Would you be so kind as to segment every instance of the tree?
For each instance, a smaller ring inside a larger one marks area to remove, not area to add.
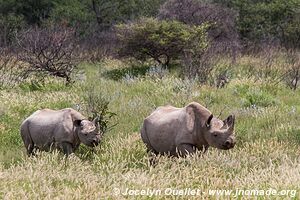
[[[92,13],[90,12],[89,7],[88,1],[74,0],[62,0],[58,1],[54,1],[54,6],[50,13],[50,15],[49,20],[54,22],[55,23],[64,23],[71,27],[84,26],[92,21],[93,17]]]
[[[238,37],[238,33],[235,24],[236,16],[235,12],[225,7],[221,6],[217,4],[207,3],[203,1],[195,0],[187,0],[183,1],[179,0],[168,0],[161,8],[159,14],[159,19],[177,20],[183,23],[191,25],[201,25],[206,23],[210,24],[208,31],[208,36],[210,43],[210,48],[214,48],[213,49],[214,54],[220,54],[229,53],[235,56],[238,46],[239,41]]]
[[[151,58],[164,67],[168,67],[171,61],[179,58],[183,54],[185,50],[194,51],[200,51],[205,49],[208,45],[206,34],[207,24],[200,26],[190,26],[177,21],[172,21],[160,20],[153,18],[143,18],[132,23],[117,25],[117,34],[121,42],[122,46],[118,54],[122,57],[133,57],[144,62],[147,59]]]
[[[234,9],[239,13],[237,23],[239,32],[241,36],[244,41],[260,42],[263,40],[277,40],[281,42],[284,46],[291,48],[300,47],[300,0],[259,0],[225,0],[227,1],[219,0],[215,0],[213,1]]]
[[[43,21],[44,20],[48,18],[49,18],[51,11],[52,10],[54,6],[54,2],[59,0],[49,1],[51,0],[25,0],[27,1],[19,0],[15,0],[17,4],[13,5],[13,6],[17,15],[22,15],[27,23],[31,25],[41,25]]]
[[[39,28],[35,27],[25,31],[19,34],[17,38],[17,42],[20,49],[18,53],[18,60],[22,62],[26,65],[27,70],[27,74],[37,73],[41,76],[48,75],[56,77],[64,78],[67,84],[71,83],[71,74],[76,67],[76,61],[74,53],[75,44],[73,40],[74,38],[73,36],[74,32],[72,29],[57,27],[47,28]]]
[[[91,0],[91,8],[95,15],[96,20],[99,26],[103,29],[107,29],[113,25],[120,22],[124,23],[129,20],[134,20],[142,16],[152,17],[156,15],[160,6],[165,0],[131,0],[127,1],[111,0]]]

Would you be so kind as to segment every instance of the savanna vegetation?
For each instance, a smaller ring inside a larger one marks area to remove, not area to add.
[[[237,0],[216,1],[186,0],[118,1],[114,0],[56,1],[38,1],[0,0],[0,178],[0,199],[163,199],[177,197],[162,195],[153,196],[141,195],[134,196],[115,194],[119,191],[150,189],[201,189],[201,194],[197,196],[181,196],[186,199],[235,198],[231,196],[208,194],[211,189],[278,190],[291,190],[288,194],[266,196],[238,195],[238,199],[250,198],[271,199],[300,199],[300,94],[299,90],[300,72],[299,34],[300,30],[300,0],[251,1]],[[159,156],[156,166],[150,165],[147,152],[139,133],[143,119],[159,106],[169,104],[180,108],[192,101],[199,102],[224,120],[230,113],[236,116],[235,130],[238,144],[232,149],[227,151],[211,148],[204,154],[198,152],[185,158]],[[37,156],[28,157],[19,132],[20,123],[33,112],[43,108],[59,109],[68,107],[74,108],[88,117],[98,117],[104,135],[100,145],[92,149],[82,145],[76,153],[66,158],[59,152],[39,152]]]

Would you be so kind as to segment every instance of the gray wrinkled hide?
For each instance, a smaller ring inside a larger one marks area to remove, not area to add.
[[[233,148],[235,141],[233,130],[234,122],[234,116],[230,116],[225,120],[223,121],[213,117],[211,112],[196,102],[193,102],[182,108],[178,108],[170,106],[159,107],[150,115],[145,119],[141,131],[141,136],[144,143],[145,143],[148,150],[155,153],[167,154],[175,156],[183,156],[189,153],[193,153],[197,150],[205,150],[210,146],[222,149],[226,149]]]
[[[89,146],[97,146],[100,140],[100,136],[94,123],[87,120],[78,112],[71,108],[67,108],[60,110],[53,110],[47,109],[39,110],[35,112],[30,116],[24,120],[21,126],[21,135],[26,148],[29,155],[32,154],[34,149],[40,149],[38,150],[48,151],[54,148],[57,148],[61,150],[67,155],[74,152],[79,146],[81,142]]]

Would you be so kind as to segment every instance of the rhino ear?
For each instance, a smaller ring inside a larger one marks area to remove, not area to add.
[[[195,114],[193,109],[188,107],[187,110],[187,120],[186,118],[187,122],[187,127],[188,131],[192,132],[194,130],[195,118]]]
[[[81,125],[82,120],[74,120],[73,122],[74,126],[78,127],[82,126]]]
[[[211,126],[211,121],[213,117],[213,114],[211,114],[205,124],[207,128],[210,128]]]

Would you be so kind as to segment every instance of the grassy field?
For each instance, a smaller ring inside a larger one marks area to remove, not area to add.
[[[25,83],[13,89],[2,89],[0,95],[0,199],[100,199],[104,198],[119,199],[157,199],[174,198],[170,193],[189,188],[202,191],[196,195],[182,195],[186,199],[197,198],[228,199],[233,198],[236,190],[271,190],[282,191],[281,195],[239,195],[238,199],[272,199],[277,198],[300,199],[300,90],[293,91],[282,83],[271,84],[272,76],[266,78],[262,77],[263,69],[256,58],[243,57],[239,59],[235,65],[221,64],[216,70],[227,69],[231,79],[230,83],[221,89],[209,85],[201,86],[195,81],[187,81],[178,78],[176,70],[157,72],[158,70],[141,67],[128,68],[128,64],[117,61],[107,60],[97,64],[81,64],[82,73],[72,86],[65,86],[61,81],[50,79],[44,84]],[[143,119],[159,106],[169,104],[180,107],[192,101],[196,101],[206,106],[216,115],[221,114],[221,119],[231,114],[236,114],[236,126],[237,144],[235,148],[227,151],[211,148],[204,155],[199,153],[186,158],[176,158],[160,157],[156,167],[150,167],[145,147],[140,138],[139,130]],[[109,110],[117,114],[112,120],[110,124],[118,124],[106,133],[101,144],[94,151],[82,145],[77,153],[66,160],[58,152],[48,153],[42,152],[36,157],[27,158],[19,132],[19,126],[24,119],[37,109],[46,108],[58,109],[68,107],[76,108],[82,104],[84,95],[90,88],[110,101]],[[125,195],[127,189],[133,190],[131,194],[147,190],[157,191],[156,195]],[[210,193],[213,189],[234,190],[231,195],[218,195]],[[270,71],[275,72],[277,68]]]

